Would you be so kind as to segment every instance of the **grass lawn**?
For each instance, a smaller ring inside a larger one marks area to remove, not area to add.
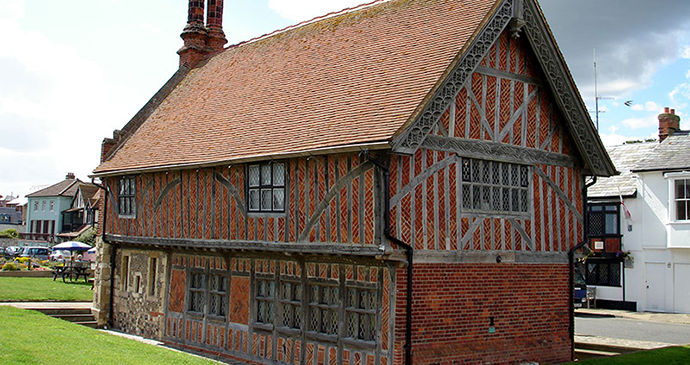
[[[572,364],[595,365],[653,365],[657,364],[664,365],[683,365],[690,364],[690,346],[676,346],[647,351],[643,351],[612,357],[593,359],[570,363]]]
[[[50,317],[37,312],[8,307],[0,307],[0,337],[1,341],[0,364],[116,364],[121,365],[138,364],[218,364],[209,360],[120,337]]]
[[[69,282],[63,283],[61,279],[53,281],[52,277],[0,277],[0,302],[21,301],[93,301],[93,292],[90,283],[86,283],[82,280],[78,282]]]

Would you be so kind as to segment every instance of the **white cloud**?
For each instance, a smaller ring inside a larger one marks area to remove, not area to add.
[[[683,50],[682,49],[681,57],[685,59],[690,59],[690,46],[685,46]]]
[[[311,19],[318,16],[324,15],[328,13],[359,5],[360,4],[370,2],[365,0],[330,0],[326,1],[322,0],[268,0],[268,7],[276,12],[283,17],[297,22]]]
[[[648,117],[636,118],[629,118],[622,121],[621,124],[631,129],[638,129],[650,127],[656,125],[657,121],[653,116],[646,116]]]
[[[656,103],[652,101],[648,101],[643,104],[633,104],[631,108],[632,110],[639,111],[643,111],[656,112],[660,110],[660,106]]]

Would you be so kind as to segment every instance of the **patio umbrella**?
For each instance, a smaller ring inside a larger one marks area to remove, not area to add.
[[[68,242],[64,242],[52,247],[53,250],[59,250],[80,251],[86,251],[92,248],[92,247],[88,245],[81,242],[73,241],[66,241]]]

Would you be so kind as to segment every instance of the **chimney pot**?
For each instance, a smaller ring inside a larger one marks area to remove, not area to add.
[[[667,137],[671,135],[676,131],[680,129],[680,117],[675,114],[675,109],[671,109],[668,107],[664,107],[664,113],[658,115],[659,127],[659,142],[664,141]]]

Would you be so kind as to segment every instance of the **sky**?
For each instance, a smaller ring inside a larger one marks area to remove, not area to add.
[[[71,171],[84,182],[99,162],[101,141],[123,126],[177,70],[179,57],[175,52],[183,45],[179,36],[186,22],[188,0],[0,0],[0,195],[24,196],[38,187],[60,182]],[[657,137],[657,115],[667,106],[674,108],[681,117],[681,129],[690,129],[690,16],[690,0],[539,0],[547,19],[585,103],[595,119],[594,56],[596,52],[600,136],[605,145],[617,145],[629,140],[642,140]],[[326,13],[357,5],[365,0],[225,0],[224,29],[230,44],[235,44]]]

